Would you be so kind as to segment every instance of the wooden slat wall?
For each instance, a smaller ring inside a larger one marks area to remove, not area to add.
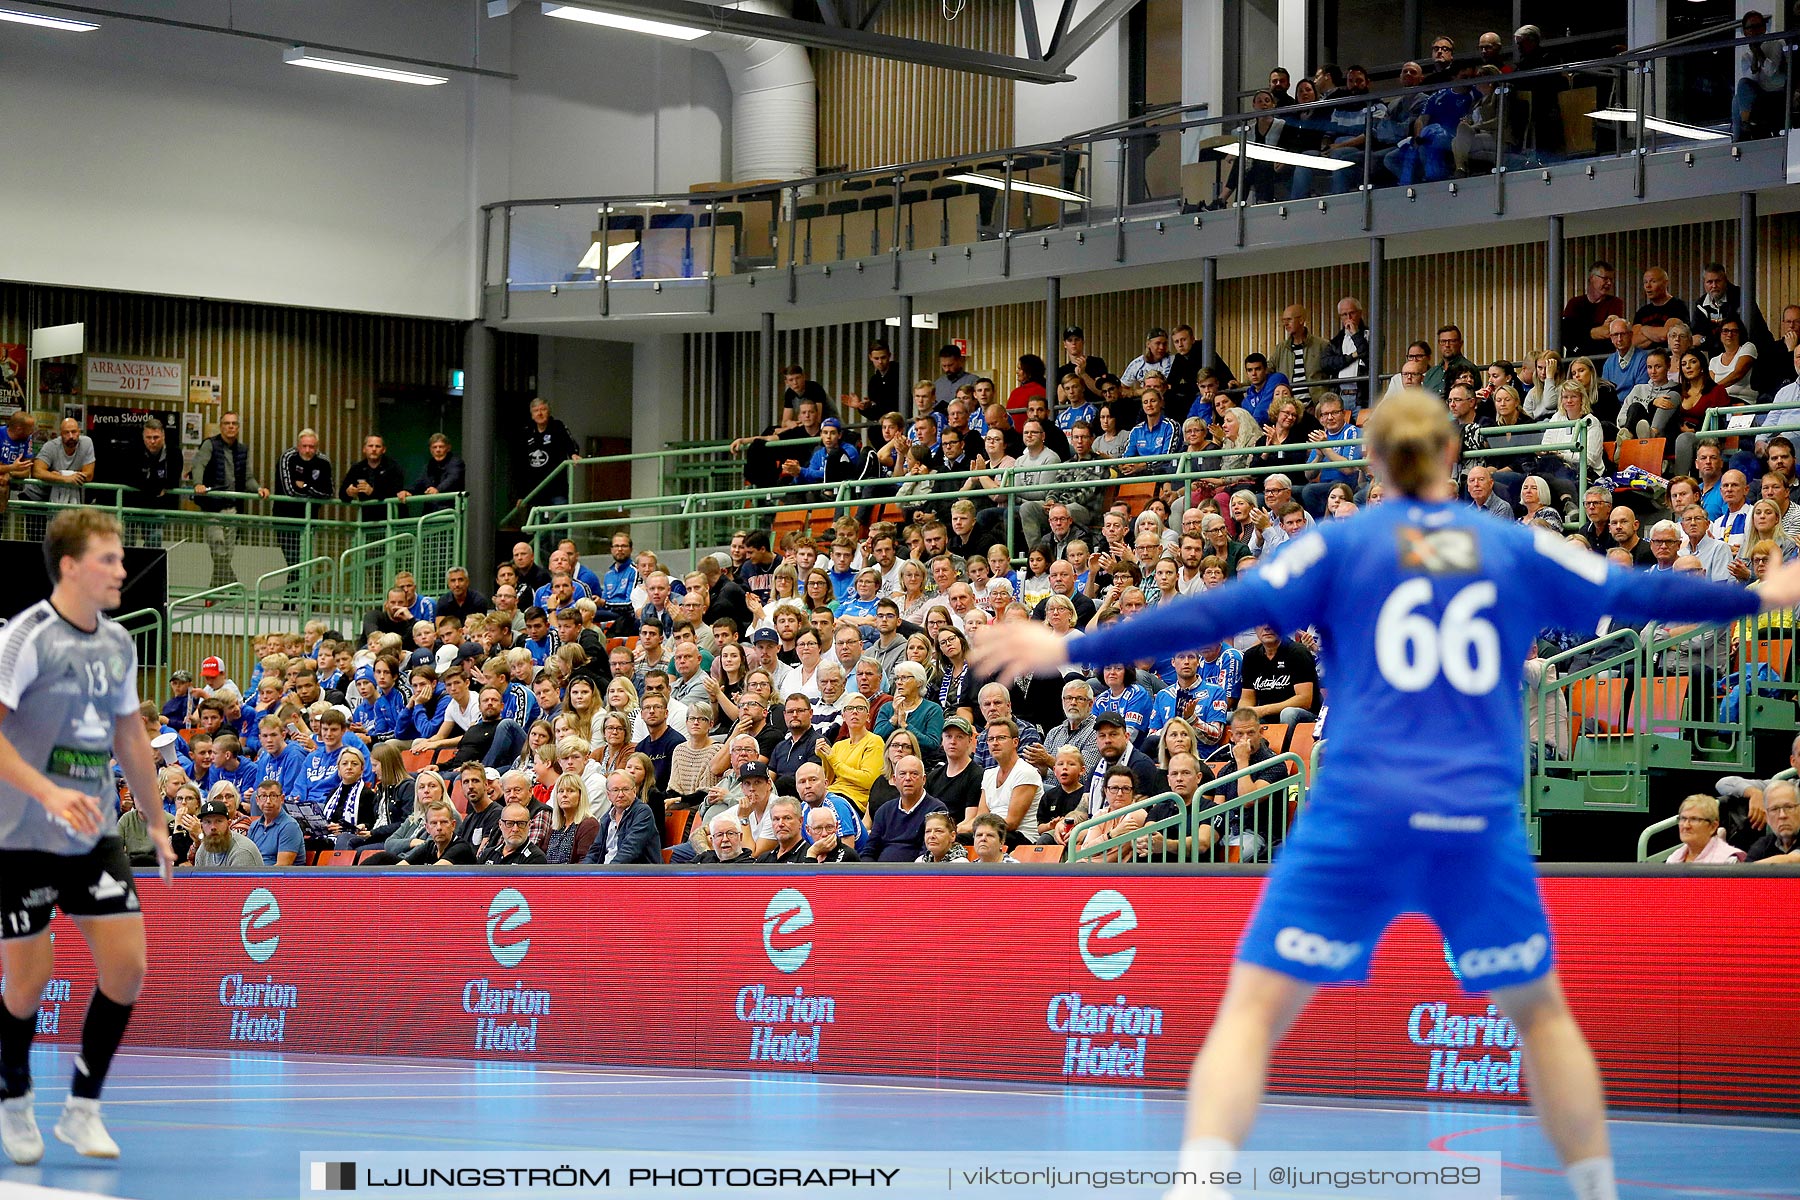
[[[706,440],[731,436],[731,432],[758,431],[768,423],[772,399],[757,384],[759,333],[688,334],[683,438],[690,440]],[[777,332],[776,371],[789,364],[801,364],[831,397],[835,408],[839,394],[863,392],[869,373],[867,351],[870,341],[881,337],[892,343],[894,331],[874,321]],[[923,353],[934,351],[937,343],[929,338],[930,331],[918,331]],[[727,399],[721,403],[721,386]],[[717,426],[722,414],[725,425]]]
[[[0,283],[0,342],[26,343],[32,328],[84,321],[90,351],[185,359],[188,374],[219,377],[225,405],[240,412],[255,471],[266,484],[277,460],[303,426],[318,429],[325,455],[341,471],[359,456],[361,438],[383,418],[374,398],[380,386],[444,387],[462,359],[462,328],[453,322],[5,283]],[[499,349],[502,394],[528,387],[536,369],[536,337],[501,335]],[[211,427],[221,409],[203,405]],[[355,398],[355,409],[344,407],[345,398]],[[317,407],[308,405],[308,395],[318,395]]]
[[[1477,361],[1521,358],[1543,348],[1546,262],[1541,243],[1500,246],[1463,255],[1391,259],[1387,265],[1388,325],[1384,335],[1383,372],[1396,370],[1409,340],[1433,341],[1437,326],[1452,321],[1464,328],[1466,353]],[[1281,337],[1280,312],[1289,303],[1305,303],[1322,336],[1335,327],[1335,302],[1346,294],[1366,301],[1366,268],[1353,264],[1221,281],[1218,311],[1219,348],[1234,366],[1251,350],[1267,351]],[[1635,307],[1642,270],[1659,264],[1669,271],[1676,294],[1691,300],[1699,294],[1701,266],[1714,259],[1735,268],[1736,223],[1722,221],[1570,239],[1565,254],[1564,295],[1580,290],[1588,261],[1598,256],[1614,262],[1628,307]],[[1140,352],[1142,335],[1151,325],[1200,324],[1201,286],[1193,283],[1064,299],[1061,321],[1084,327],[1090,347],[1118,371]],[[1018,355],[1043,352],[1043,304],[1028,302],[940,314],[941,328],[917,333],[916,377],[936,370],[930,357],[939,343],[959,336],[970,340],[970,369],[993,376],[1008,391]],[[860,348],[876,327],[865,324],[780,333],[782,361],[797,356],[832,394],[859,389],[866,372]],[[1774,325],[1784,304],[1800,301],[1800,212],[1760,219],[1759,305]],[[756,358],[756,334],[728,334],[736,367],[725,384],[731,397],[724,429],[693,426],[697,439],[762,427],[766,411],[751,400]],[[697,362],[714,335],[692,335],[689,360]],[[696,407],[712,413],[716,388]]]
[[[1010,146],[1014,139],[1013,83],[999,78],[834,51],[815,51],[813,58],[819,93],[817,160],[823,169],[860,169],[954,155],[983,153]],[[948,45],[1007,53],[1013,53],[1016,10],[1011,0],[972,0],[954,21],[945,21],[940,0],[893,0],[873,23],[873,31]]]

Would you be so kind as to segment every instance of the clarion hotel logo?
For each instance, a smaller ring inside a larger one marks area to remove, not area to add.
[[[282,1045],[285,1041],[285,1022],[288,1011],[299,1007],[298,987],[278,980],[268,972],[260,982],[236,971],[220,978],[217,1001],[232,1015],[228,1036],[231,1041]],[[282,915],[277,897],[267,888],[257,887],[246,896],[240,911],[240,944],[246,956],[253,964],[264,965],[275,957],[282,938],[276,928]]]
[[[1065,1077],[1144,1079],[1151,1041],[1164,1033],[1164,1012],[1158,1007],[1132,1005],[1121,989],[1107,1002],[1095,1003],[1076,991],[1060,993],[1051,998],[1046,1009],[1046,1029],[1065,1038],[1062,1072]],[[1089,973],[1102,982],[1111,983],[1125,977],[1135,961],[1137,947],[1126,938],[1137,929],[1136,913],[1128,898],[1116,890],[1103,889],[1089,898],[1076,923],[1077,950]]]
[[[824,1027],[835,1023],[836,1002],[834,997],[808,995],[802,985],[779,985],[779,991],[757,982],[740,988],[733,1011],[737,1020],[752,1027],[747,1059],[749,1063],[812,1064],[819,1062]],[[762,945],[772,967],[784,975],[794,975],[805,966],[814,951],[814,941],[804,935],[816,921],[811,903],[803,891],[790,887],[778,890],[765,907],[762,924]]]
[[[530,987],[516,978],[510,986],[483,977],[467,980],[460,995],[463,1012],[475,1017],[474,1049],[510,1053],[534,1053],[538,1048],[539,1019],[552,1013],[552,992]],[[519,935],[532,921],[531,905],[522,893],[511,887],[499,890],[490,901],[485,920],[486,945],[495,963],[509,971],[521,965],[530,951],[532,937]]]

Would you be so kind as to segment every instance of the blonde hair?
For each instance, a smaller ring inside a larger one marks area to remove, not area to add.
[[[591,804],[583,779],[579,773],[569,772],[558,776],[551,789],[552,830],[560,830],[570,824],[577,825],[592,815]],[[573,790],[579,798],[572,817],[565,821],[561,805],[555,803],[557,793],[564,790]]]
[[[1416,496],[1429,485],[1446,477],[1448,453],[1456,437],[1443,403],[1421,388],[1407,388],[1377,404],[1366,426],[1365,436],[1371,457],[1378,460],[1378,472],[1400,493]]]

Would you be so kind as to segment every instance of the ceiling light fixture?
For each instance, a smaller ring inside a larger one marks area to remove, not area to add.
[[[305,45],[295,45],[284,50],[283,57],[288,64],[337,73],[421,86],[434,86],[448,83],[448,77],[386,66],[373,62],[360,61],[335,54],[323,54],[309,50]]]
[[[637,241],[613,244],[608,251],[605,271],[608,278],[628,258],[638,249],[639,245]],[[600,255],[601,243],[595,240],[578,265],[578,270],[589,270],[598,272],[600,268]]]
[[[1248,157],[1256,160],[1299,167],[1308,167],[1319,170],[1336,171],[1347,169],[1355,165],[1349,161],[1299,153],[1250,141],[1245,148]],[[1239,150],[1238,143],[1232,142],[1213,147],[1216,152],[1227,155],[1236,156]]]
[[[1013,191],[1045,196],[1082,204],[1088,203],[1088,197],[1065,189],[1014,178],[1010,186]],[[959,173],[946,176],[948,180],[1004,191],[1008,185],[1004,178],[972,173]]]
[[[1647,129],[1696,140],[1726,140],[1730,136],[1723,132],[1698,126],[1646,116],[1643,123]],[[1590,112],[1586,115],[1593,119],[1623,124],[1634,124],[1638,117],[1634,110],[1619,108],[1608,108]]]
[[[546,2],[542,6],[543,15],[632,32],[647,34],[684,41],[691,41],[704,36],[707,31],[687,26],[570,5]]]
[[[0,9],[0,21],[33,26],[68,32],[84,32],[96,30],[100,27],[96,22],[46,15],[18,10]]]

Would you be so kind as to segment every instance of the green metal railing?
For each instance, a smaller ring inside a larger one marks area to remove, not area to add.
[[[1109,861],[1116,851],[1120,860],[1140,856],[1138,848],[1148,846],[1153,835],[1163,838],[1159,860],[1185,863],[1226,861],[1234,848],[1215,838],[1204,853],[1198,847],[1199,829],[1237,813],[1240,834],[1255,834],[1260,840],[1259,852],[1251,858],[1266,858],[1269,850],[1288,836],[1290,800],[1303,804],[1307,787],[1306,764],[1295,754],[1285,752],[1218,777],[1198,788],[1191,802],[1171,791],[1133,801],[1079,823],[1068,835],[1068,862]],[[1081,840],[1089,832],[1137,811],[1146,811],[1172,802],[1173,813],[1082,847]],[[1263,774],[1279,766],[1291,772],[1284,778],[1214,803],[1208,802],[1243,778]]]
[[[1089,481],[1063,481],[1056,476],[1068,463],[1044,467],[1014,466],[872,481],[854,480],[831,484],[799,483],[683,495],[673,494],[592,501],[532,510],[524,526],[527,533],[550,529],[577,531],[671,524],[683,527],[674,538],[661,539],[663,550],[684,549],[692,553],[719,542],[701,538],[702,533],[720,525],[742,525],[746,520],[829,509],[847,512],[905,503],[894,495],[862,496],[870,487],[892,487],[911,478],[929,479],[934,486],[1000,476],[1003,486],[958,491],[932,491],[921,503],[943,503],[965,498],[999,499],[1007,508],[1006,545],[1014,549],[1013,530],[1020,500],[1047,491],[1099,491],[1127,484],[1187,485],[1206,480],[1253,479],[1277,473],[1295,477],[1322,472],[1367,470],[1369,463],[1362,458],[1295,465],[1207,468],[1204,464],[1256,454],[1257,448],[1217,447],[1197,452],[1176,448],[1164,453],[1099,460],[1112,467],[1173,464],[1176,469]],[[1465,453],[1467,460],[1506,459],[1533,452],[1530,446],[1511,445]],[[1575,428],[1578,422],[1553,421],[1511,427],[1510,433],[1538,433]],[[1578,467],[1577,491],[1587,486],[1585,456]]]

